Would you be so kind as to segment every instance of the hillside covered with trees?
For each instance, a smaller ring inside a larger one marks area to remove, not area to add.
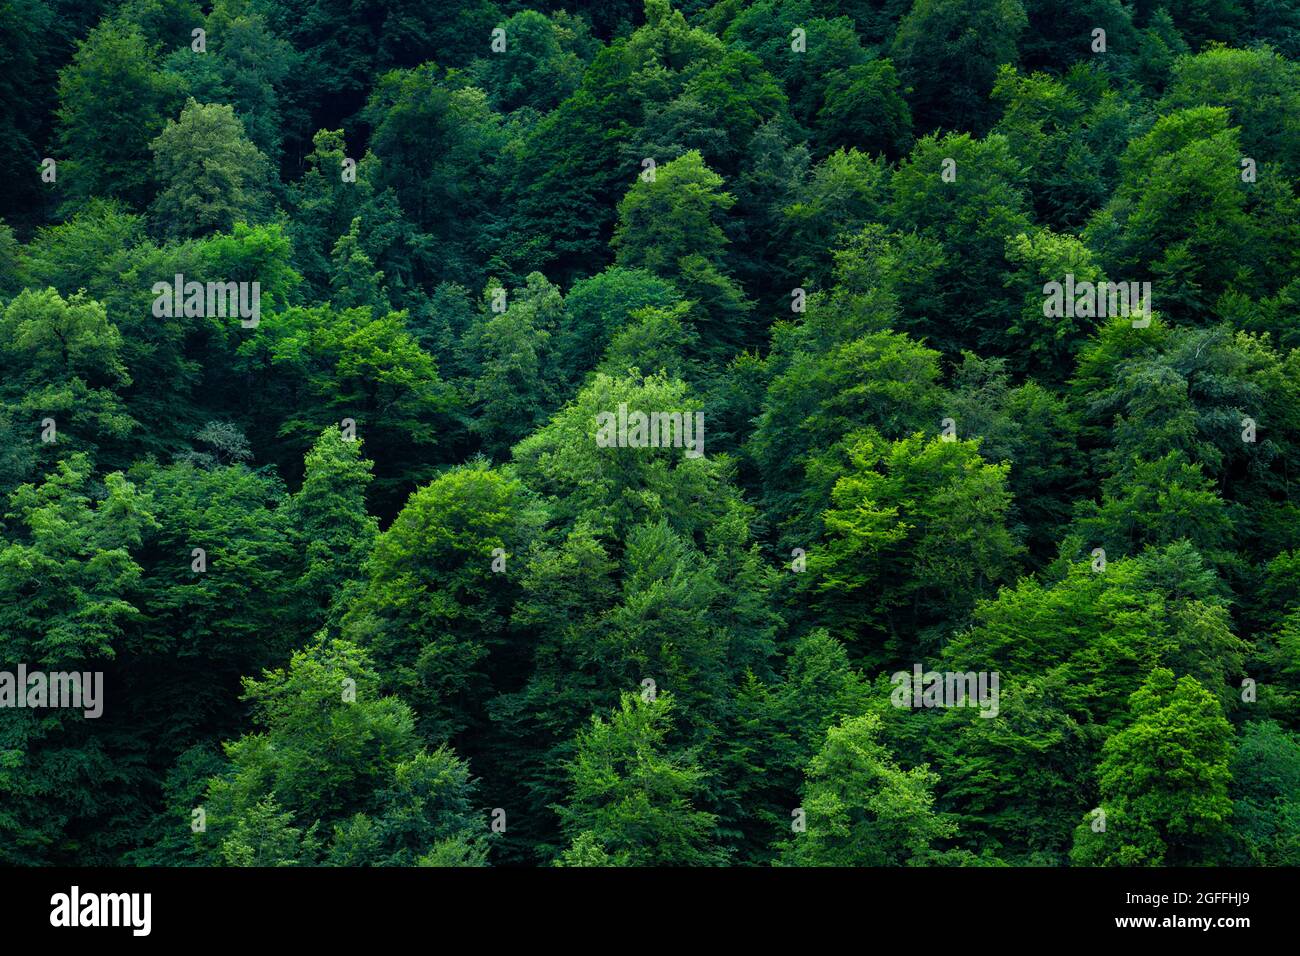
[[[1300,865],[1300,273],[1300,2],[1286,0],[0,0],[0,670],[102,675],[102,714],[56,706],[0,674],[0,865],[647,866],[1017,866]]]

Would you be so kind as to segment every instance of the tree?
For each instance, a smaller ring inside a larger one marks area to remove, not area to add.
[[[575,283],[564,298],[564,307],[558,331],[556,366],[567,374],[570,381],[577,381],[596,364],[615,335],[629,325],[633,311],[650,307],[667,308],[680,303],[680,297],[671,283],[641,269],[630,269],[614,266],[598,274]]]
[[[328,286],[332,273],[331,253],[339,239],[351,232],[363,199],[368,197],[369,182],[360,178],[354,183],[346,182],[343,177],[347,148],[343,131],[321,129],[314,135],[312,151],[303,159],[307,169],[300,179],[289,186],[288,193],[293,215],[286,229],[292,238],[295,263],[310,288],[319,293]]]
[[[154,155],[154,175],[161,188],[150,210],[157,233],[165,237],[201,236],[216,231],[230,231],[236,221],[255,223],[268,219],[270,167],[264,155],[248,140],[242,124],[230,106],[213,104],[201,105],[191,98],[176,121],[171,121],[150,145]]]
[[[418,746],[411,709],[396,698],[379,695],[378,678],[367,654],[347,641],[324,641],[294,653],[287,666],[245,681],[245,696],[261,729],[225,745],[229,766],[210,780],[206,800],[208,829],[196,839],[233,866],[315,864],[322,852],[331,863],[346,865],[410,865],[422,856],[445,857],[454,843],[467,861],[483,862],[483,823],[472,814],[473,786],[464,763],[446,748],[430,752]]]
[[[278,418],[248,414],[248,397],[252,389],[274,402],[288,384],[256,378],[253,373],[274,323],[267,320],[283,309],[301,281],[291,265],[291,246],[279,225],[248,226],[237,222],[231,233],[158,246],[144,241],[112,254],[105,264],[109,273],[96,281],[104,287],[103,303],[122,333],[122,358],[136,386],[122,394],[133,417],[151,426],[137,431],[137,456],[152,454],[163,461],[187,447],[195,431],[214,418],[234,422],[249,436],[253,448],[264,449],[280,424]],[[173,284],[178,273],[188,282],[248,283],[246,306],[259,305],[259,325],[245,328],[242,317],[220,307],[197,318],[173,308],[171,316],[154,314],[160,295],[153,290],[158,283]],[[260,296],[251,299],[254,281]],[[297,462],[305,448],[294,449]]]
[[[1300,790],[1300,739],[1273,721],[1250,721],[1244,725],[1231,764],[1234,819],[1232,829],[1240,847],[1233,858],[1247,865],[1268,866],[1290,866],[1300,857],[1300,802],[1296,799]]]
[[[1061,77],[1036,72],[1026,76],[1007,66],[1000,69],[991,96],[1001,106],[1002,114],[992,131],[1005,136],[1011,152],[1024,168],[1036,171],[1025,183],[1038,217],[1052,230],[1075,233],[1106,200],[1119,177],[1118,158],[1131,137],[1143,129],[1136,106],[1115,88],[1118,84],[1102,67],[1091,62],[1077,64]],[[1069,36],[1070,40],[1090,41],[1091,28]],[[1113,42],[1124,44],[1122,34]]]
[[[279,162],[286,122],[288,82],[291,74],[304,66],[292,47],[270,29],[264,16],[247,0],[216,0],[204,22],[206,51],[198,53],[185,44],[166,59],[165,67],[183,78],[187,94],[202,103],[232,106],[253,145],[274,164]],[[169,32],[188,44],[193,23]]]
[[[633,321],[613,338],[598,369],[613,376],[644,368],[684,380],[696,380],[697,364],[693,357],[699,338],[689,320],[690,303],[679,303],[671,309],[648,307],[633,313]]]
[[[663,694],[650,701],[633,693],[625,693],[607,719],[593,714],[589,728],[578,735],[576,756],[567,768],[572,782],[567,804],[556,808],[571,846],[557,860],[564,865],[590,865],[596,857],[608,866],[718,865],[726,858],[712,842],[713,815],[694,808],[704,774],[688,752],[675,751],[667,744],[673,708],[672,695]]]
[[[690,454],[690,446],[633,447],[596,442],[597,415],[620,408],[655,410],[692,419],[693,436],[701,405],[685,384],[655,376],[595,374],[574,401],[556,413],[548,424],[515,447],[512,471],[546,506],[548,523],[527,554],[511,625],[528,639],[518,690],[500,694],[489,707],[494,722],[492,768],[483,772],[518,790],[518,802],[528,807],[521,836],[548,858],[560,850],[558,834],[540,822],[546,808],[562,799],[568,783],[560,770],[572,758],[575,735],[585,717],[648,678],[675,698],[683,744],[699,748],[700,760],[713,761],[724,740],[734,687],[748,670],[767,678],[779,623],[770,603],[777,576],[764,561],[752,527],[753,514],[730,479],[730,466],[724,456]],[[708,780],[703,795],[711,814],[722,788]]]
[[[1106,829],[1094,830],[1090,819],[1077,828],[1071,859],[1081,865],[1174,865],[1187,861],[1211,859],[1219,852],[1214,843],[1225,834],[1233,806],[1228,792],[1233,732],[1213,695],[1191,677],[1175,678],[1173,671],[1158,667],[1130,697],[1131,723],[1107,741],[1098,771]]]
[[[1078,3],[1061,0],[1024,0],[1027,25],[1018,45],[1021,59],[1026,69],[1062,72],[1070,65],[1096,55],[1093,30],[1102,29],[1106,38],[1106,52],[1108,56],[1124,55],[1136,46],[1137,38],[1130,9],[1118,0],[1084,0]]]
[[[1199,3],[1188,0],[1171,0],[1167,8],[1174,23],[1194,47],[1199,47],[1207,40],[1233,41],[1240,24],[1246,15],[1245,10],[1236,0],[1205,0]]]
[[[782,231],[788,238],[790,260],[786,266],[791,283],[806,283],[811,287],[825,289],[831,285],[833,252],[844,238],[881,217],[890,168],[880,157],[873,158],[854,149],[839,149],[829,155],[813,168],[807,180],[798,186],[790,203],[782,211]]]
[[[618,253],[618,265],[643,269],[670,279],[679,273],[681,261],[690,256],[699,256],[716,266],[721,264],[727,239],[721,226],[721,217],[734,203],[734,198],[723,190],[723,178],[707,167],[699,153],[693,151],[656,169],[652,179],[638,178],[619,205],[619,221],[612,243]]]
[[[809,484],[831,485],[830,508],[820,516],[825,535],[809,556],[808,571],[824,621],[834,627],[858,652],[874,657],[881,651],[874,644],[884,638],[886,658],[905,657],[902,645],[918,644],[925,651],[936,645],[936,635],[960,624],[979,597],[1012,580],[1021,548],[1005,524],[1011,498],[1005,481],[1010,466],[989,464],[980,457],[977,442],[916,435],[891,443],[868,431],[848,435],[842,445],[809,466]]]
[[[415,250],[427,262],[419,272],[433,280],[477,284],[489,235],[488,209],[496,194],[492,159],[505,146],[500,117],[488,105],[486,93],[473,87],[456,87],[446,82],[442,71],[431,62],[412,69],[388,72],[379,79],[362,116],[374,128],[369,145],[377,164],[371,173],[376,192],[391,188],[403,215],[423,237],[415,243]]]
[[[1252,533],[1273,534],[1268,529],[1276,508],[1275,491],[1285,486],[1284,470],[1294,451],[1298,423],[1292,413],[1292,386],[1281,359],[1266,337],[1235,330],[1227,323],[1206,327],[1171,326],[1155,318],[1148,329],[1133,329],[1131,320],[1119,317],[1105,321],[1094,338],[1081,348],[1071,396],[1082,408],[1083,440],[1093,447],[1098,470],[1112,475],[1131,475],[1136,461],[1146,462],[1172,454],[1181,455],[1217,484],[1218,494],[1230,501],[1249,502],[1248,508],[1235,519]],[[1245,430],[1249,422],[1270,421],[1267,434],[1250,436]]]
[[[150,45],[136,27],[105,19],[78,46],[73,62],[59,74],[59,146],[67,157],[60,179],[67,184],[70,198],[79,203],[93,196],[122,198],[137,208],[144,208],[152,194],[147,152],[151,142],[163,131],[165,121],[180,106],[181,86],[176,77],[158,69],[156,47]]]
[[[992,4],[979,0],[917,0],[900,24],[891,48],[891,56],[898,69],[903,84],[912,90],[909,100],[918,130],[968,130],[982,135],[993,119],[988,99],[999,66],[1017,62],[1017,41],[1028,24],[1025,10],[1019,0],[997,0]]]
[[[1226,706],[1235,696],[1231,685],[1238,684],[1247,645],[1234,632],[1224,585],[1211,566],[1186,541],[1126,558],[1107,551],[1103,568],[1100,554],[1055,565],[1047,582],[1028,576],[975,607],[973,628],[953,634],[943,654],[959,671],[998,671],[1006,684],[1046,673],[1060,676],[1053,686],[1065,711],[1100,735],[1116,729],[1127,693],[1151,671],[1162,667],[1194,678],[1217,693]]]
[[[977,855],[977,862],[1018,866],[1060,866],[1067,862],[1080,806],[1095,806],[1096,788],[1092,778],[1097,759],[1099,728],[1087,719],[1071,713],[1065,698],[1075,675],[1055,671],[1012,675],[1004,671],[989,706],[922,708],[893,706],[897,683],[882,673],[874,684],[870,710],[880,718],[880,741],[906,765],[928,764],[944,783],[935,803],[935,809],[960,827],[963,847]],[[960,648],[944,651],[931,667],[965,675],[977,664]],[[952,862],[976,862],[961,855]]]
[[[753,141],[758,131],[770,123],[789,126],[786,98],[778,82],[765,70],[759,58],[744,51],[733,49],[690,70],[676,96],[661,104],[645,101],[640,133],[623,148],[626,158],[635,169],[645,157],[659,158],[660,163],[696,150],[707,165],[728,179],[736,177],[750,164]]]
[[[468,765],[444,745],[432,752],[424,751],[394,767],[392,783],[376,797],[380,809],[373,818],[360,813],[337,830],[329,862],[340,865],[408,866],[422,865],[486,866],[488,846],[484,834],[485,826],[475,807],[476,782],[470,778]]]
[[[1179,452],[1171,452],[1156,461],[1133,460],[1132,467],[1104,481],[1101,503],[1082,501],[1076,507],[1078,532],[1085,541],[1096,541],[1114,553],[1134,554],[1145,546],[1163,546],[1179,541],[1188,541],[1209,558],[1220,562],[1232,525],[1223,502],[1199,467],[1188,463]]]
[[[65,222],[41,228],[21,250],[20,272],[16,268],[14,278],[21,277],[28,286],[53,287],[66,297],[84,289],[94,299],[107,302],[120,274],[126,267],[130,249],[143,241],[145,236],[143,217],[133,214],[119,201],[94,199]]]
[[[1265,191],[1252,197],[1242,179],[1240,131],[1229,124],[1229,111],[1221,107],[1199,106],[1161,116],[1149,132],[1130,141],[1120,161],[1121,179],[1109,202],[1091,218],[1083,235],[1108,276],[1151,275],[1159,310],[1175,319],[1196,322],[1213,311],[1220,296],[1231,289],[1245,292],[1274,291],[1286,275],[1263,255],[1258,269],[1242,271],[1236,264],[1247,250],[1261,248],[1262,236],[1271,232],[1275,216],[1293,216],[1294,195]]]
[[[118,770],[120,748],[131,744],[120,728],[130,725],[129,709],[108,705],[103,689],[115,686],[120,671],[113,664],[127,648],[132,623],[142,618],[141,567],[136,559],[145,533],[154,523],[151,501],[119,472],[95,480],[90,457],[78,452],[61,462],[39,483],[21,485],[9,495],[5,539],[0,546],[0,658],[46,671],[107,671],[99,689],[101,714],[94,722],[67,708],[7,710],[4,723],[5,760],[0,776],[5,812],[0,815],[0,858],[12,865],[55,864],[77,860],[109,861],[117,857],[144,808],[139,775]],[[79,829],[89,836],[78,840]]]
[[[962,437],[979,439],[980,456],[989,462],[1009,462],[1007,483],[1013,497],[1008,513],[1008,528],[1022,529],[1031,563],[1053,557],[1085,480],[1074,462],[1080,434],[1068,402],[1036,379],[1014,387],[1004,359],[981,359],[971,353],[964,353],[961,365],[954,372],[948,406],[952,418]]]
[[[841,5],[813,4],[780,0],[761,0],[737,12],[722,35],[729,43],[754,51],[785,89],[793,118],[808,130],[815,127],[818,110],[832,101],[828,87],[846,71],[869,61],[871,55],[863,47],[852,21],[844,15]],[[792,56],[791,40],[795,27],[803,30],[804,53]]]
[[[1044,289],[1049,283],[1064,283],[1066,275],[1073,275],[1076,285],[1086,282],[1095,284],[1106,281],[1087,247],[1075,237],[1043,229],[1008,237],[1005,257],[1014,269],[1007,278],[1007,288],[1022,292],[1023,306],[1004,331],[1002,350],[1018,368],[1042,370],[1042,375],[1067,375],[1074,365],[1074,358],[1094,325],[1089,317],[1070,314],[1058,316],[1046,316]]]
[[[505,113],[525,107],[546,113],[571,94],[580,84],[584,67],[595,50],[585,21],[560,11],[550,16],[531,10],[521,10],[498,25],[505,35],[510,56],[493,55],[476,60],[472,70],[477,85],[490,92],[494,107]]]
[[[1161,105],[1168,110],[1210,106],[1228,109],[1232,125],[1240,127],[1243,150],[1260,163],[1273,162],[1294,174],[1300,166],[1300,66],[1268,48],[1243,50],[1214,45],[1198,54],[1183,56],[1174,63],[1172,80]]]
[[[376,519],[367,513],[365,495],[372,478],[372,462],[361,457],[361,440],[345,441],[339,430],[331,428],[323,431],[306,457],[302,486],[289,504],[292,525],[305,551],[305,571],[297,583],[311,605],[323,612],[328,609],[336,616],[347,606],[348,596],[359,583],[363,564],[369,556],[378,532]]]
[[[383,272],[374,270],[372,262],[361,247],[359,236],[360,218],[354,218],[346,234],[340,237],[335,244],[331,255],[333,270],[330,276],[331,303],[341,309],[365,307],[380,315],[388,313],[391,309],[383,282]]]
[[[375,494],[391,515],[401,503],[398,493],[431,476],[433,469],[421,455],[449,430],[448,416],[456,409],[457,394],[439,376],[436,365],[407,329],[404,312],[374,317],[368,308],[336,309],[328,305],[289,309],[242,354],[265,381],[270,394],[286,394],[294,414],[281,418],[278,431],[293,459],[297,461],[324,427],[345,427],[344,419],[353,421],[356,435],[363,438],[376,464]]]
[[[789,526],[791,547],[817,532],[816,516],[828,505],[830,486],[808,487],[800,481],[814,457],[856,427],[872,426],[885,438],[900,437],[920,429],[936,427],[940,419],[941,395],[938,385],[938,354],[905,335],[889,331],[872,331],[844,340],[853,326],[840,309],[814,306],[798,330],[777,329],[781,336],[767,364],[775,367],[747,452],[757,464],[764,485],[766,505],[773,519]]]
[[[173,757],[196,742],[208,729],[234,734],[239,713],[228,705],[244,676],[279,662],[311,634],[313,625],[294,589],[303,566],[288,519],[285,490],[279,479],[238,458],[226,464],[219,459],[219,447],[199,437],[197,442],[208,451],[183,453],[174,464],[136,463],[129,475],[150,496],[157,518],[145,539],[140,560],[144,571],[141,583],[150,616],[131,631],[132,650],[139,655],[138,681],[158,680],[167,690],[149,695],[168,704],[134,715],[140,731]],[[200,432],[214,438],[211,425]]]
[[[0,138],[9,145],[0,161],[0,175],[9,186],[0,205],[0,218],[15,224],[27,218],[27,209],[37,205],[41,200],[40,180],[32,173],[40,164],[42,157],[37,145],[45,133],[43,120],[48,108],[51,62],[54,58],[49,32],[55,17],[48,5],[34,0],[10,1],[0,5],[0,60],[9,65],[0,79],[0,100],[9,106],[0,122]]]
[[[734,205],[734,197],[722,190],[723,179],[705,165],[698,151],[692,151],[656,169],[653,179],[639,178],[619,204],[619,221],[612,240],[619,266],[643,269],[673,282],[685,297],[700,304],[697,321],[702,346],[708,354],[731,354],[743,341],[751,305],[728,272],[723,253],[728,240],[722,227],[722,215]]]
[[[282,812],[273,798],[269,797],[257,802],[240,815],[220,845],[221,860],[226,866],[268,867],[303,865],[314,865],[318,862],[321,844],[317,836],[318,827],[315,823],[304,831],[292,825],[293,813],[286,811]]]
[[[1022,187],[1024,172],[1004,137],[996,133],[977,140],[964,133],[922,137],[890,180],[891,201],[887,212],[897,231],[912,230],[941,245],[945,258],[933,280],[942,291],[942,313],[947,317],[941,325],[930,319],[910,330],[927,336],[934,345],[952,355],[964,348],[996,346],[1008,316],[1020,312],[1022,297],[1004,290],[1004,276],[1009,269],[1004,255],[1008,239],[1029,229],[1028,205]]]
[[[529,274],[526,285],[510,296],[498,286],[490,285],[485,291],[485,305],[502,292],[511,300],[504,312],[485,311],[467,332],[464,347],[471,364],[478,369],[470,393],[475,419],[472,430],[482,438],[485,452],[495,458],[504,458],[513,444],[534,430],[558,402],[558,371],[552,359],[552,336],[560,322],[564,303],[560,291],[539,273]]]
[[[934,811],[932,789],[939,777],[923,766],[904,771],[877,740],[879,720],[872,714],[849,718],[827,730],[823,747],[808,765],[799,809],[803,812],[805,829],[781,844],[781,864],[792,866],[885,866],[918,865],[933,862],[938,854],[934,843],[954,837],[957,827]]]
[[[726,44],[706,30],[689,24],[681,12],[671,10],[667,0],[646,0],[644,25],[616,39],[597,53],[574,94],[525,132],[522,155],[529,161],[512,163],[507,192],[514,249],[501,249],[501,255],[524,264],[517,271],[529,271],[544,263],[549,274],[567,283],[600,271],[606,265],[610,239],[616,220],[616,202],[640,167],[644,154],[629,158],[626,151],[650,110],[671,102],[697,74],[726,56]],[[612,12],[592,11],[593,20],[604,21]],[[737,107],[746,109],[743,98],[737,98]]]
[[[911,142],[912,119],[908,105],[900,93],[898,77],[890,60],[885,59],[853,66],[832,78],[826,87],[825,104],[818,112],[816,125],[820,147],[826,154],[837,148],[860,148],[870,155],[883,154],[892,158],[905,154]]]
[[[343,627],[345,635],[366,647],[382,670],[384,689],[399,694],[417,708],[422,733],[432,742],[442,742],[481,720],[481,709],[491,686],[489,656],[509,639],[507,624],[515,587],[510,566],[531,536],[535,517],[521,484],[479,461],[449,471],[414,493],[388,529],[379,536],[365,568],[366,585],[344,612]]]
[[[29,440],[35,443],[51,421],[54,426],[53,441],[36,444],[41,458],[60,457],[72,450],[89,450],[123,439],[138,426],[116,393],[132,381],[122,361],[122,336],[102,305],[79,291],[66,300],[52,287],[41,291],[25,289],[0,312],[0,366],[5,382],[1,389],[7,409],[31,429]],[[104,463],[127,464],[110,451]]]
[[[798,791],[806,767],[823,743],[827,730],[846,718],[859,715],[867,709],[870,691],[867,681],[851,666],[844,646],[821,628],[793,641],[779,679],[764,680],[750,670],[736,691],[735,713],[717,766],[723,789],[718,825],[737,848],[737,863],[769,863],[776,855],[771,836],[788,825],[791,818],[790,795]]]

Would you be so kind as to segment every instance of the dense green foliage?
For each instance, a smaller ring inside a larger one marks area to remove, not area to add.
[[[0,702],[0,864],[903,866],[1300,864],[1300,515],[1290,481],[1300,478],[1300,6],[1286,0],[617,0],[328,3],[322,0],[0,0],[0,668],[103,673],[103,713]],[[1129,315],[1083,284],[1150,283],[1149,313]],[[980,696],[926,701],[919,686],[926,673],[979,679]],[[639,442],[628,411],[677,415],[677,443]],[[241,292],[216,309],[209,283]]]

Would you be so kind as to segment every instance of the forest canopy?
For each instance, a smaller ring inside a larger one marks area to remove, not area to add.
[[[1300,866],[1300,516],[1291,481],[1300,478],[1300,5],[1286,0],[379,0],[0,0],[0,678],[0,864],[226,866]]]

